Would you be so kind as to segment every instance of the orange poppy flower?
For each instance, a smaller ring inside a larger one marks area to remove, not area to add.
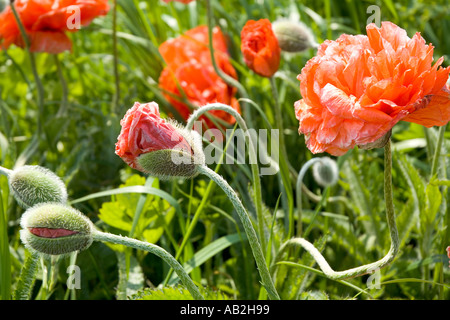
[[[190,108],[185,104],[171,95],[172,94],[181,98],[183,96],[178,88],[180,87],[189,101],[196,106],[202,106],[209,103],[220,102],[231,106],[238,111],[240,110],[237,100],[234,96],[237,90],[227,84],[216,74],[211,61],[210,52],[208,48],[208,31],[206,26],[200,26],[188,31],[182,36],[166,41],[158,49],[167,65],[163,70],[159,79],[159,86],[163,89],[163,93],[166,98],[180,114],[185,120],[190,116],[191,112]],[[219,68],[228,75],[236,79],[237,75],[235,70],[229,60],[225,38],[219,28],[214,28],[213,33],[213,43],[215,59]],[[223,111],[218,110],[209,112],[214,116],[223,120],[232,125],[236,120],[230,115]],[[212,121],[202,115],[201,119],[205,121],[209,128],[214,128],[215,126]]]
[[[38,52],[59,53],[67,50],[71,51],[71,41],[65,33],[65,31],[76,31],[77,28],[88,24],[97,16],[104,15],[108,12],[109,6],[107,0],[19,0],[14,1],[15,7],[31,43],[30,48],[31,52]],[[10,6],[8,6],[0,15],[0,45],[3,49],[7,49],[12,43],[24,48],[24,42]],[[79,11],[79,21],[76,15]],[[75,23],[79,22],[79,27]]]
[[[446,125],[450,119],[450,90],[446,83],[450,72],[450,67],[442,68],[443,57],[433,64],[433,47],[427,44],[418,32],[410,39],[405,31],[391,22],[383,22],[380,28],[373,24],[367,25],[367,36],[361,35],[353,36],[344,34],[335,41],[326,40],[319,48],[317,55],[307,62],[298,78],[300,82],[300,89],[303,99],[295,103],[296,116],[300,123],[299,132],[304,134],[308,148],[314,153],[326,152],[338,156],[345,153],[356,145],[362,146],[376,141],[386,135],[397,122],[402,120],[417,123],[428,127]]]
[[[277,39],[272,29],[272,25],[270,21],[266,19],[262,19],[257,21],[250,20],[246,23],[241,32],[241,49],[245,62],[249,68],[259,75],[266,77],[270,77],[279,69],[281,49]]]

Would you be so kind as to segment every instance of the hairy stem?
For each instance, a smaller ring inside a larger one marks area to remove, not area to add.
[[[273,300],[279,300],[280,298],[276,290],[271,277],[257,236],[249,216],[241,201],[236,193],[222,177],[212,170],[205,166],[199,166],[199,172],[207,176],[219,185],[231,201],[239,216],[246,233],[257,265],[263,287],[265,288],[269,296]]]
[[[265,235],[262,202],[261,180],[259,174],[259,164],[258,166],[256,149],[246,123],[240,114],[230,106],[220,103],[212,103],[199,108],[188,119],[186,126],[189,129],[193,127],[195,120],[205,113],[212,110],[221,110],[229,113],[234,117],[241,128],[245,133],[248,139],[244,139],[246,140],[249,151],[250,164],[252,173],[253,181],[252,185],[254,191],[255,199],[254,199],[258,222],[259,235],[262,247],[265,248]]]
[[[35,281],[38,268],[39,259],[39,255],[36,251],[32,251],[29,255],[26,256],[24,264],[21,271],[20,277],[13,295],[13,300],[30,300],[31,294]]]
[[[431,171],[431,177],[433,177],[437,172],[441,155],[442,143],[443,145],[445,130],[446,132],[446,125],[439,127],[438,139],[434,152]]]
[[[95,230],[93,234],[93,239],[97,241],[114,243],[123,245],[140,250],[146,251],[156,255],[162,259],[173,268],[183,283],[192,295],[196,300],[204,300],[204,298],[197,287],[181,265],[179,263],[172,255],[162,248],[154,244],[122,236],[120,236]]]
[[[286,248],[293,246],[300,246],[310,253],[325,275],[330,279],[337,280],[355,277],[373,272],[387,265],[394,259],[398,252],[399,248],[399,242],[398,231],[396,226],[392,190],[392,164],[391,145],[389,140],[385,147],[384,190],[387,222],[390,233],[391,243],[390,249],[386,255],[381,259],[373,263],[350,269],[343,271],[335,271],[331,268],[326,260],[319,251],[310,242],[303,238],[294,238],[286,241],[280,249],[278,254],[272,265],[276,266]]]

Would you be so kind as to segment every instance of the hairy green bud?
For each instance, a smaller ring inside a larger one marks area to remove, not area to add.
[[[301,52],[310,48],[317,48],[318,44],[316,43],[312,34],[308,28],[304,24],[287,20],[281,20],[273,23],[272,26],[280,47],[283,51],[292,53],[297,52]]]
[[[154,151],[142,154],[137,158],[137,162],[142,169],[143,172],[152,176],[155,176],[161,179],[180,178],[189,179],[195,177],[198,173],[198,165],[205,165],[205,156],[202,147],[202,143],[200,135],[195,131],[191,131],[175,125],[173,124],[177,131],[189,144],[191,148],[191,152],[187,152],[186,150],[180,148],[168,149]]]
[[[317,183],[323,187],[332,186],[336,184],[339,178],[339,170],[336,161],[335,161],[328,157],[320,157],[320,161],[315,162],[312,168],[313,176]]]
[[[63,203],[67,202],[67,190],[62,180],[55,174],[51,171],[41,166],[23,166],[11,171],[9,178],[9,185],[12,192],[19,205],[26,209],[31,207],[39,203],[52,202],[58,202]]]
[[[27,248],[32,249],[44,254],[55,255],[67,254],[75,251],[79,251],[89,247],[93,240],[92,234],[94,230],[94,225],[88,218],[79,211],[68,205],[60,203],[42,203],[26,210],[21,219],[21,225],[22,229],[20,232],[21,239]]]

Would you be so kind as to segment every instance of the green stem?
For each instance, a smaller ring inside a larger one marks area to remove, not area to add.
[[[19,28],[22,38],[23,38],[26,50],[28,53],[30,60],[32,72],[36,83],[37,90],[38,106],[39,112],[37,128],[38,136],[42,129],[44,110],[44,89],[41,81],[38,74],[36,64],[34,53],[30,51],[30,41],[27,35],[24,27],[13,3],[13,1],[10,6],[14,16]]]
[[[213,13],[210,0],[206,0],[207,16],[208,31],[208,35],[209,43],[208,42],[211,58],[212,64],[216,73],[229,85],[235,87],[238,91],[241,97],[248,98],[248,95],[245,89],[240,82],[235,79],[222,71],[218,66],[214,55],[213,38]]]
[[[196,210],[192,220],[190,223],[186,232],[183,236],[182,242],[177,251],[175,258],[178,260],[182,253],[197,223],[204,208],[209,200],[209,196],[212,191],[214,186],[213,181],[209,181],[208,185],[200,203]],[[216,166],[215,172],[218,172],[220,168],[224,158],[226,150],[231,139],[227,143],[225,147],[219,162]],[[171,278],[173,272],[172,268],[168,273],[165,279],[164,284],[165,286]],[[192,127],[193,123],[191,123],[191,127],[187,126],[185,127],[188,128]]]
[[[68,107],[67,108],[68,98],[68,89],[67,84],[64,77],[60,61],[57,54],[53,55],[57,71],[58,77],[61,84],[62,95],[62,99],[60,107],[57,113],[57,117],[62,117],[66,116]]]
[[[289,217],[288,222],[288,238],[294,237],[294,215],[293,204],[292,189],[291,182],[289,174],[289,166],[288,155],[286,149],[284,137],[284,127],[283,123],[281,106],[279,102],[279,98],[275,80],[274,77],[269,77],[273,98],[275,105],[275,117],[276,125],[280,133],[279,136],[279,142],[280,150],[281,154],[279,158],[279,163],[281,178],[283,184],[281,187],[281,192],[285,192],[286,196],[288,200],[288,214],[285,216]]]
[[[165,250],[157,245],[122,236],[116,235],[95,230],[93,233],[93,239],[97,241],[114,243],[123,245],[140,250],[146,251],[156,255],[161,258],[174,269],[177,274],[183,283],[192,295],[196,300],[204,300],[204,298],[197,287],[183,268],[175,258]]]
[[[297,235],[299,238],[302,234],[302,191],[303,179],[308,169],[314,164],[321,161],[321,158],[313,158],[309,160],[304,164],[299,172],[297,179],[296,186],[296,191],[297,213]]]
[[[8,179],[10,175],[13,171],[13,170],[8,169],[1,166],[0,167],[0,174],[2,174],[6,176]]]
[[[113,99],[112,108],[112,112],[114,115],[117,111],[118,105],[120,98],[120,80],[118,68],[118,59],[117,36],[117,0],[114,0],[113,3],[113,34],[112,32],[113,42],[114,71],[115,85],[115,91]]]
[[[279,300],[280,298],[276,290],[271,277],[257,236],[247,212],[236,193],[222,177],[206,166],[199,166],[199,172],[207,176],[219,185],[231,201],[239,216],[246,233],[256,262],[263,286],[272,300]]]
[[[11,256],[9,244],[8,231],[8,215],[5,209],[3,201],[3,195],[0,191],[0,257],[1,261],[0,266],[0,300],[9,300],[11,297]],[[0,173],[2,173],[1,169]]]
[[[238,81],[232,77],[225,73],[218,67],[216,59],[215,60],[213,41],[213,10],[211,4],[211,0],[205,0],[206,4],[207,12],[208,39],[208,43],[211,57],[211,61],[214,69],[218,76],[227,84],[237,89],[240,96],[244,98],[248,99],[249,97],[246,90],[242,84]],[[254,127],[252,119],[250,113],[250,109],[248,104],[244,103],[243,107],[247,122],[248,122],[250,127]]]
[[[280,249],[276,259],[274,260],[273,265],[276,265],[286,248],[292,246],[300,246],[310,253],[321,269],[328,278],[335,280],[350,278],[360,276],[377,270],[387,265],[394,259],[398,252],[399,248],[399,240],[398,233],[395,221],[395,215],[393,203],[392,186],[392,164],[391,145],[389,140],[385,147],[385,153],[384,184],[384,190],[386,209],[386,214],[389,231],[390,231],[391,243],[390,249],[386,255],[381,259],[373,263],[350,269],[343,271],[334,271],[319,251],[309,242],[305,239],[301,238],[294,238],[286,241]]]
[[[24,264],[21,271],[20,277],[17,284],[16,290],[14,291],[13,298],[15,300],[29,300],[31,296],[32,291],[35,281],[36,275],[38,268],[39,259],[39,255],[36,251],[32,251],[29,255],[26,256]]]
[[[259,174],[259,164],[258,166],[256,149],[246,123],[240,114],[230,106],[220,103],[212,103],[199,108],[189,117],[186,126],[188,129],[193,127],[195,120],[205,113],[212,110],[221,110],[227,112],[233,116],[247,137],[247,146],[249,149],[249,155],[253,181],[253,186],[255,197],[255,206],[257,215],[259,235],[262,247],[266,249],[263,212],[262,203],[262,199],[261,182]]]
[[[431,171],[431,177],[433,177],[437,172],[439,164],[439,158],[440,160],[442,146],[446,129],[446,125],[439,127],[439,129],[438,140],[435,147]]]

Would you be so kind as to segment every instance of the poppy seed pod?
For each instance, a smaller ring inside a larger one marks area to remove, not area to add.
[[[65,203],[67,200],[67,193],[66,188],[62,180],[55,174],[51,171],[41,166],[22,166],[12,171],[9,177],[9,185],[12,192],[19,205],[26,209],[39,203],[50,202],[54,202]]]
[[[339,178],[339,170],[336,161],[335,161],[328,157],[321,157],[319,162],[314,163],[312,169],[314,178],[317,183],[323,187],[332,186],[336,184]]]
[[[205,158],[202,147],[201,138],[197,132],[188,130],[182,127],[174,121],[162,119],[159,113],[159,109],[157,104],[153,102],[142,104],[136,102],[132,108],[128,110],[121,122],[122,128],[116,144],[116,153],[131,167],[144,173],[164,179],[177,177],[188,178],[194,177],[197,173],[197,165],[205,165]]]
[[[298,23],[287,20],[282,20],[273,23],[272,26],[274,32],[278,40],[280,48],[284,51],[293,53],[297,52],[301,52],[310,48],[315,48],[319,46],[315,42],[313,36],[309,29],[304,25],[302,23]]]
[[[20,222],[22,229],[20,232],[22,242],[29,248],[41,253],[51,255],[60,255],[82,250],[88,248],[91,244],[93,240],[92,234],[94,229],[92,222],[84,215],[77,210],[67,205],[59,203],[41,203],[27,210],[23,215]]]

